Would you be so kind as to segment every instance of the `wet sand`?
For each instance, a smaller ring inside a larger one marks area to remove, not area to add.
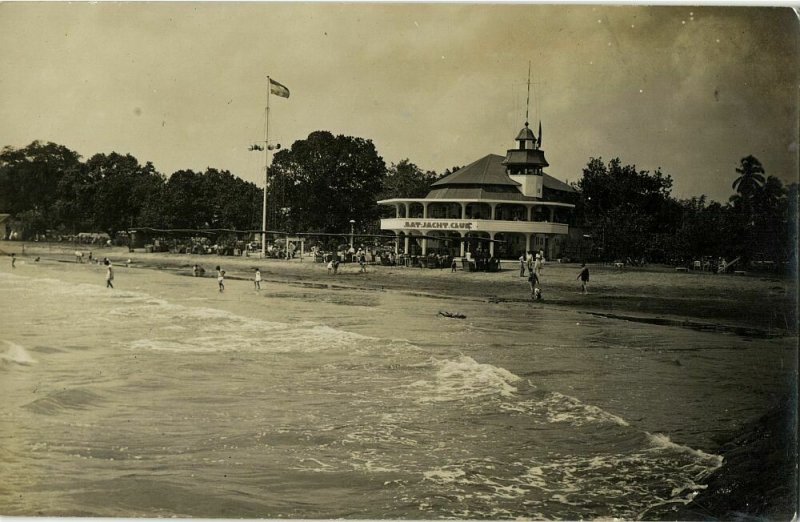
[[[544,300],[531,306],[565,307],[618,319],[757,337],[779,337],[797,334],[797,281],[776,273],[716,274],[705,272],[681,272],[659,265],[619,268],[601,265],[590,265],[591,275],[588,294],[582,295],[577,277],[579,265],[550,262],[542,269],[541,284]],[[367,273],[359,273],[358,263],[342,263],[337,275],[328,274],[324,263],[315,263],[310,256],[292,260],[260,259],[256,256],[244,257],[134,252],[129,254],[125,247],[91,249],[95,257],[107,257],[117,266],[124,265],[129,258],[132,262],[128,268],[165,270],[191,276],[192,265],[198,264],[206,269],[205,277],[215,277],[214,267],[218,265],[225,269],[227,280],[252,280],[254,269],[259,266],[264,281],[302,285],[308,288],[355,288],[370,291],[396,291],[446,299],[442,306],[444,310],[457,312],[458,301],[495,302],[530,302],[527,278],[519,276],[519,262],[503,261],[501,271],[495,273],[465,272],[460,268],[454,273],[449,269],[429,269],[368,265]],[[21,242],[0,242],[0,253],[16,253],[20,262],[32,262],[37,255],[44,262],[75,262],[75,245],[26,243],[23,255]],[[83,248],[86,258],[90,249]]]
[[[798,507],[797,442],[797,400],[786,396],[764,415],[745,426],[721,446],[719,452],[724,457],[724,465],[705,480],[707,487],[688,505],[672,505],[651,511],[646,516],[665,520],[703,520],[719,518],[730,520],[749,520],[754,517],[759,520],[796,520]]]

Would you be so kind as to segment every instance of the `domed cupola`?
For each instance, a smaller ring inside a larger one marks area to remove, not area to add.
[[[543,168],[550,165],[545,159],[544,152],[541,148],[541,124],[540,122],[539,136],[538,140],[526,121],[524,128],[519,133],[516,139],[518,145],[517,148],[507,150],[507,153],[502,165],[506,166],[507,174],[511,175],[526,174],[534,174],[541,175]]]
[[[524,128],[520,131],[518,135],[515,139],[517,141],[519,146],[519,150],[532,149],[536,148],[536,137],[533,132],[533,131],[529,129],[529,125],[526,121]]]

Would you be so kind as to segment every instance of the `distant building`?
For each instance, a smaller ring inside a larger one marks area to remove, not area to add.
[[[569,185],[543,172],[549,165],[541,148],[541,123],[538,141],[527,122],[516,138],[517,147],[507,151],[505,156],[489,154],[433,183],[426,198],[396,198],[377,202],[395,208],[395,217],[381,220],[381,229],[394,232],[397,236],[396,249],[399,253],[425,255],[432,251],[463,257],[467,251],[514,260],[523,252],[544,250],[548,260],[559,257],[568,232],[574,206],[575,191]]]

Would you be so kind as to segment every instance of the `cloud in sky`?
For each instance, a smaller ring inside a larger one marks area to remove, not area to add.
[[[658,167],[675,179],[674,194],[680,197],[703,194],[726,201],[739,159],[753,153],[770,173],[790,182],[798,176],[798,22],[791,9],[736,7],[567,6],[475,4],[183,3],[4,3],[0,11],[0,145],[24,146],[37,138],[63,144],[86,156],[99,152],[129,152],[168,175],[179,169],[223,168],[253,182],[259,178],[261,156],[247,152],[248,145],[262,138],[267,74],[290,88],[291,99],[272,99],[270,132],[286,146],[318,129],[372,139],[387,163],[409,158],[423,168],[435,170],[466,164],[488,153],[503,154],[524,122],[527,67],[532,64],[531,124],[535,130],[542,119],[550,174],[575,182],[590,157],[616,158],[650,171]]]

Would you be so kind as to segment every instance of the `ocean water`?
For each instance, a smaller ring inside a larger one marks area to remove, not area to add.
[[[498,304],[267,281],[258,294],[247,281],[228,280],[226,293],[217,292],[215,279],[141,269],[118,267],[114,290],[105,289],[101,267],[57,263],[25,264],[0,269],[0,467],[0,514],[146,517],[579,519],[645,517],[649,508],[667,502],[688,502],[702,487],[704,477],[722,464],[716,441],[763,411],[775,395],[785,391],[792,368],[792,339],[764,340],[620,321],[538,304]],[[465,320],[439,317],[439,309],[466,314]]]

